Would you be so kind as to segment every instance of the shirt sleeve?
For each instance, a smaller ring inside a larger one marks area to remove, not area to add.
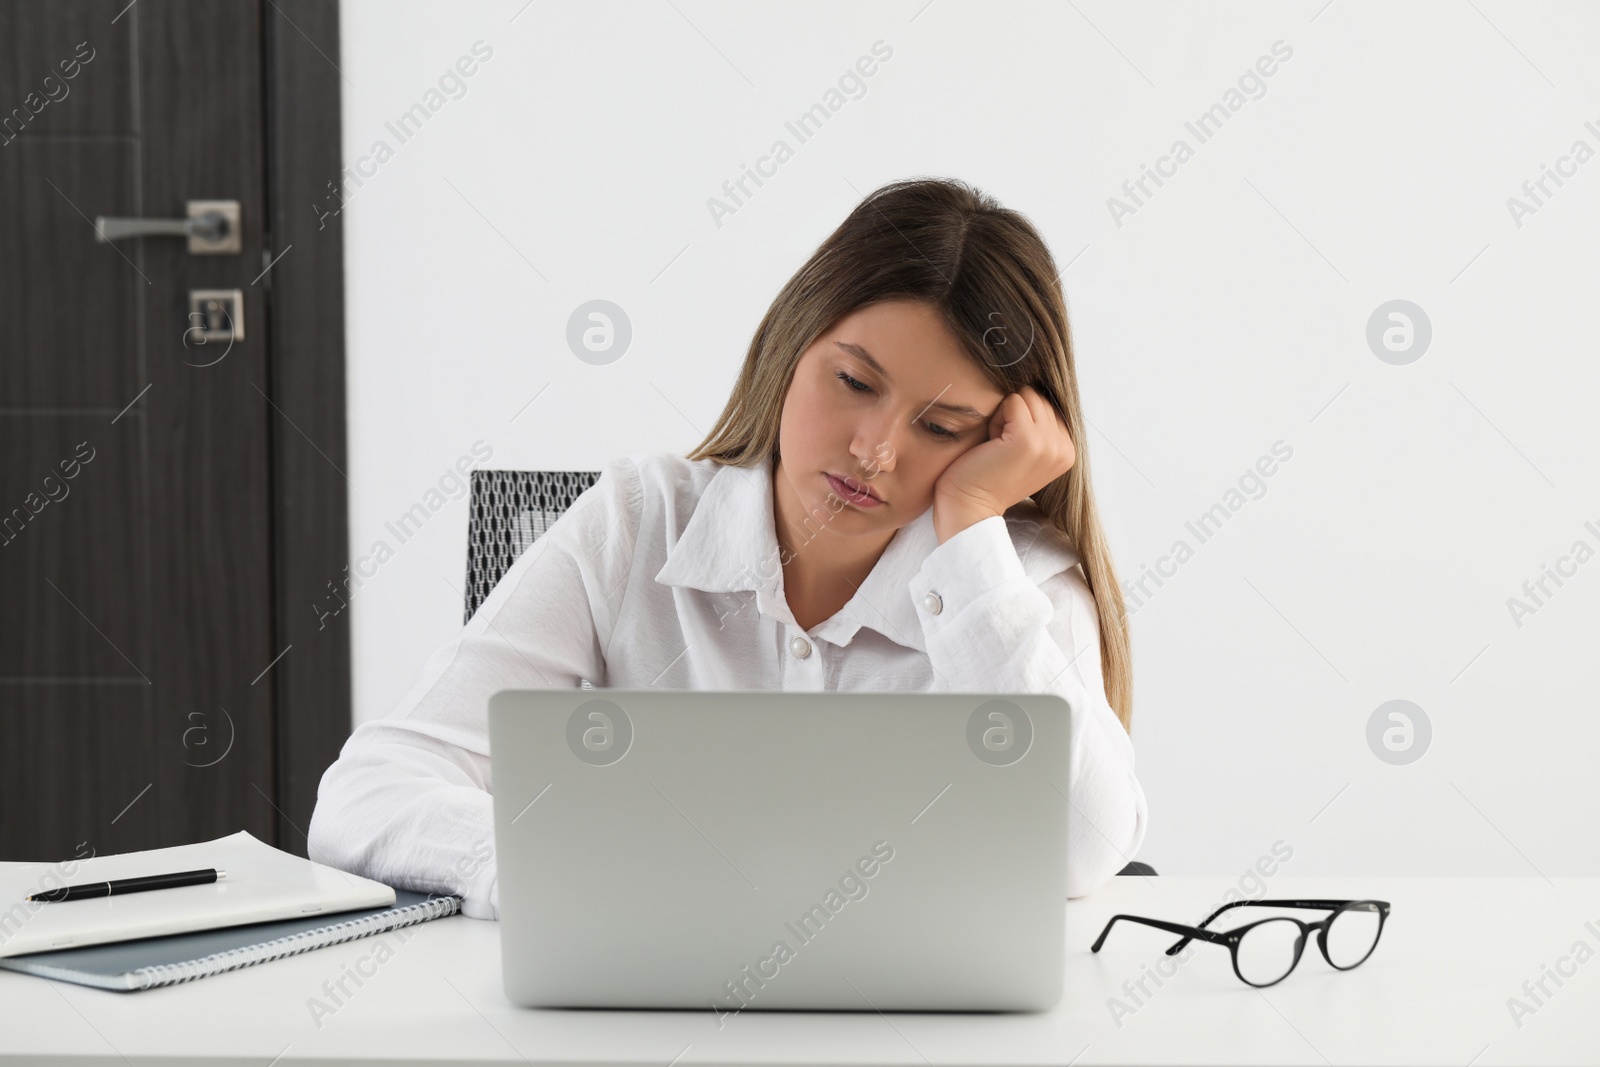
[[[990,516],[953,535],[926,557],[909,590],[918,611],[938,691],[1056,693],[1067,699],[1071,712],[1067,897],[1083,896],[1102,885],[1135,856],[1147,832],[1147,802],[1135,774],[1133,743],[1105,696],[1101,670],[1098,618],[1094,598],[1077,565],[1069,566],[1038,583],[1026,573],[1004,516]]]
[[[577,688],[582,680],[604,685],[605,657],[637,543],[641,494],[637,465],[627,459],[614,461],[512,565],[460,633],[431,656],[407,695],[384,718],[359,724],[322,778],[307,840],[311,859],[401,888],[462,895],[464,914],[474,918],[499,918],[487,714],[489,696],[506,688]]]

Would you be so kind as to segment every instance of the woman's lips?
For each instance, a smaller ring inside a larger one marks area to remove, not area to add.
[[[859,493],[851,489],[842,480],[831,474],[825,473],[826,478],[835,493],[843,500],[862,508],[871,508],[883,505],[883,501],[869,494]]]

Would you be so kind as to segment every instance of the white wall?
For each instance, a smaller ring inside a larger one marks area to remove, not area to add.
[[[1091,436],[1086,445],[1121,573],[1133,581],[1184,539],[1195,553],[1133,611],[1138,767],[1153,813],[1143,857],[1165,873],[1241,874],[1280,839],[1294,849],[1287,873],[1600,874],[1599,562],[1588,561],[1520,621],[1507,602],[1580,541],[1600,550],[1593,328],[1600,162],[1587,162],[1537,206],[1521,189],[1582,142],[1600,149],[1600,9],[1581,3],[1307,1],[1211,4],[901,2],[773,5],[714,2],[405,4],[347,2],[342,19],[346,163],[386,140],[395,154],[346,191],[352,549],[360,558],[381,538],[396,551],[353,599],[356,720],[384,715],[461,623],[467,502],[450,500],[404,545],[385,530],[481,442],[496,467],[597,470],[613,454],[693,448],[721,410],[757,321],[784,280],[868,190],[918,173],[963,177],[1033,218],[1063,265]],[[619,304],[635,330],[626,356],[604,367],[577,360],[564,340],[570,314],[592,298]],[[1433,327],[1427,352],[1405,366],[1379,360],[1365,339],[1370,315],[1394,298],[1419,304]],[[1366,736],[1375,709],[1399,698],[1423,708],[1434,733],[1424,758],[1404,766],[1380,761]],[[784,129],[880,39],[894,54],[807,144]],[[493,54],[406,144],[386,129],[480,40]],[[1281,40],[1293,53],[1205,144],[1185,128]],[[1280,440],[1293,453],[1205,544],[1186,528]],[[720,227],[706,204],[781,137],[796,154]],[[1115,219],[1107,201],[1183,138],[1195,151],[1134,213]],[[1513,217],[1513,195],[1537,210]]]

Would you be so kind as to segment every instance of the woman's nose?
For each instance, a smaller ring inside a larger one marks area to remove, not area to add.
[[[902,440],[897,428],[902,421],[899,416],[892,416],[888,419],[871,422],[860,427],[851,449],[864,470],[870,473],[892,470]]]

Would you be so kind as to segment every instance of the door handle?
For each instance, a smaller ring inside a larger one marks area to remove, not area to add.
[[[187,236],[190,254],[239,254],[242,250],[240,227],[241,210],[239,201],[192,200],[186,202],[187,217],[179,219],[138,218],[97,216],[95,222],[96,241],[106,243],[126,238],[150,236]]]

